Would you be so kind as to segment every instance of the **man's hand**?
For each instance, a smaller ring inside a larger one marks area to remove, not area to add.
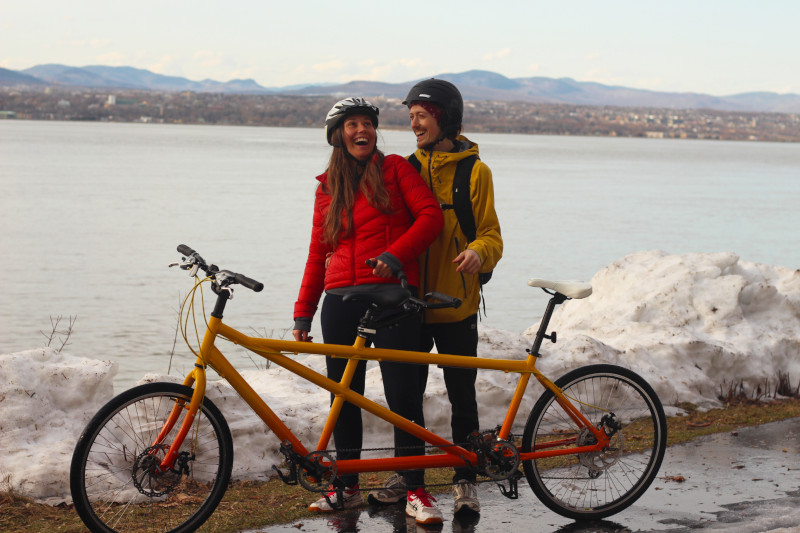
[[[457,272],[462,272],[468,274],[476,274],[479,270],[482,262],[478,253],[471,249],[467,249],[459,254],[453,261],[453,263],[459,263],[459,265],[456,269]]]

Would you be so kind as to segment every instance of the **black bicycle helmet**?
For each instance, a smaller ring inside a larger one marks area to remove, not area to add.
[[[446,138],[454,139],[460,131],[463,118],[463,99],[459,90],[451,83],[444,80],[431,78],[419,82],[412,87],[402,104],[410,107],[414,101],[432,102],[442,109],[443,115],[440,121],[440,127]]]
[[[337,102],[327,114],[325,122],[325,130],[327,141],[332,146],[332,134],[341,124],[347,116],[355,114],[363,114],[369,116],[373,122],[373,126],[377,129],[378,125],[378,121],[379,109],[364,98],[356,97],[349,97]]]

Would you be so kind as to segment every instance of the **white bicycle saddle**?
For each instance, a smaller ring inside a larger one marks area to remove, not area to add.
[[[573,299],[580,299],[585,298],[592,294],[592,288],[589,283],[577,281],[551,281],[538,278],[528,279],[528,285],[534,287],[549,289],[553,290],[566,296]]]

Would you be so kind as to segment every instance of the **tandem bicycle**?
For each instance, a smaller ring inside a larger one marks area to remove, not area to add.
[[[375,348],[370,345],[376,330],[422,310],[460,305],[460,300],[434,292],[419,299],[403,283],[368,289],[350,288],[344,298],[370,302],[352,347],[247,336],[222,321],[235,284],[259,292],[264,285],[246,276],[210,264],[187,245],[179,245],[180,266],[196,279],[186,301],[194,302],[194,292],[208,282],[216,297],[194,364],[182,384],[159,382],[136,386],[114,397],[90,420],[78,440],[71,463],[70,486],[75,509],[89,530],[107,532],[155,531],[190,532],[202,526],[221,501],[230,481],[233,462],[233,443],[230,429],[220,409],[205,394],[209,367],[229,383],[278,439],[284,463],[272,467],[282,480],[325,495],[333,486],[342,502],[340,474],[465,466],[475,469],[481,480],[498,483],[501,493],[513,501],[518,497],[518,481],[524,477],[537,498],[554,512],[573,520],[596,520],[618,513],[635,502],[655,480],[665,452],[667,432],[665,412],[653,388],[632,370],[609,364],[594,364],[576,368],[553,382],[535,367],[543,340],[557,341],[556,332],[547,333],[549,322],[557,304],[591,295],[590,284],[532,279],[527,282],[551,295],[531,347],[520,359],[500,359]],[[469,368],[518,374],[517,383],[509,398],[506,414],[494,429],[474,433],[468,443],[454,443],[349,389],[351,379],[359,360],[381,360]],[[328,416],[316,443],[302,442],[223,355],[215,341],[225,338],[333,394]],[[338,460],[328,445],[343,402],[349,402],[428,443],[425,455]],[[348,358],[342,381],[332,381],[297,359],[299,354]],[[532,376],[543,388],[519,436],[511,431]],[[397,310],[387,318],[385,309]]]

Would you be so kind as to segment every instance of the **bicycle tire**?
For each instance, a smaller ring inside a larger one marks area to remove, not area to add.
[[[597,520],[620,512],[635,502],[645,492],[657,475],[665,453],[667,428],[663,406],[651,386],[637,374],[627,369],[613,365],[599,364],[575,369],[554,382],[592,424],[599,427],[603,415],[611,411],[623,426],[612,438],[611,446],[602,452],[593,454],[572,455],[523,461],[523,469],[527,480],[538,499],[554,512],[573,520]],[[575,425],[558,403],[554,394],[548,389],[538,400],[530,414],[523,433],[522,452],[531,452],[536,442],[573,436],[590,442],[592,438],[589,433],[579,434]]]
[[[156,477],[147,472],[147,465],[163,455],[163,449],[154,450],[152,445],[177,399],[189,403],[192,393],[191,387],[170,383],[151,383],[132,388],[109,401],[89,422],[79,438],[73,454],[70,473],[70,487],[75,509],[87,527],[93,532],[118,533],[159,531],[176,533],[194,531],[208,519],[224,496],[231,474],[233,459],[232,437],[227,423],[219,410],[208,398],[204,399],[190,433],[186,437],[180,451],[190,453],[178,465],[183,465],[183,473],[171,472]],[[171,442],[183,419],[182,415],[164,442]]]

